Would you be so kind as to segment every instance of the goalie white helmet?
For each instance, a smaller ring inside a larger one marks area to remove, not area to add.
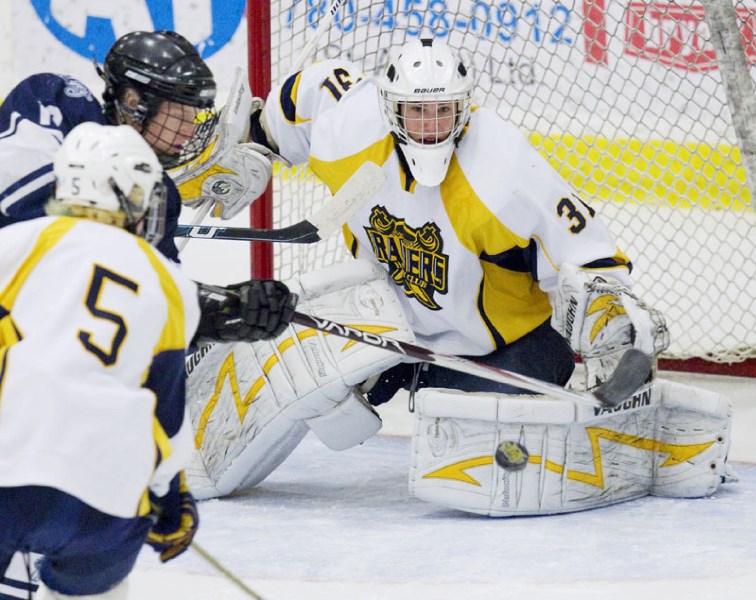
[[[109,126],[89,122],[78,125],[65,138],[54,159],[53,167],[56,180],[55,197],[48,202],[46,209],[48,214],[84,217],[127,229],[155,245],[162,239],[165,221],[166,189],[163,183],[163,168],[151,147],[135,129],[127,125]]]
[[[377,80],[384,116],[401,148],[413,176],[422,186],[433,186],[440,184],[445,177],[456,142],[469,119],[473,85],[472,77],[455,52],[445,44],[429,39],[419,39],[406,43],[393,52],[383,73]]]

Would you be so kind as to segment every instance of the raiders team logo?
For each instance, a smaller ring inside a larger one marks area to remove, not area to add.
[[[406,296],[415,298],[423,305],[432,310],[437,310],[441,308],[434,300],[435,293],[447,294],[448,256],[442,253],[443,242],[440,235],[440,228],[434,223],[427,223],[419,228],[414,229],[406,225],[405,221],[389,214],[383,206],[375,206],[372,211],[369,220],[371,226],[365,229],[375,255],[379,261],[388,265],[389,273],[396,284],[404,289]]]

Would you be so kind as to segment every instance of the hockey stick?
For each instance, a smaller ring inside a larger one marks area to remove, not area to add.
[[[315,32],[310,40],[303,48],[297,60],[292,65],[287,76],[287,78],[301,70],[305,62],[314,50],[320,39],[330,27],[331,23],[340,9],[347,3],[347,0],[334,0],[329,7],[327,13],[318,20]]]
[[[307,219],[281,229],[263,229],[185,225],[178,225],[175,236],[202,239],[210,239],[299,243],[313,243],[323,240],[336,231],[370,199],[378,192],[385,180],[385,173],[375,163],[367,161],[355,172],[323,207]]]
[[[235,575],[225,568],[222,564],[194,540],[191,544],[191,548],[225,577],[245,593],[246,595],[255,600],[263,600],[263,598],[255,592]]]
[[[437,353],[416,345],[371,333],[326,319],[295,312],[291,322],[352,340],[361,342],[446,368],[451,369],[534,392],[566,400],[586,403],[595,407],[614,407],[627,399],[646,381],[651,369],[651,360],[642,352],[632,349],[627,351],[620,361],[612,377],[592,393],[570,390],[556,385],[503,369],[456,356]]]
[[[206,218],[213,206],[214,202],[211,200],[205,200],[202,205],[198,208],[192,223],[189,227],[193,228],[199,226],[202,221]],[[192,238],[185,237],[175,243],[179,253],[182,252],[190,240]],[[180,224],[179,227],[183,227]]]
[[[249,116],[252,104],[252,98],[248,87],[243,78],[243,71],[237,67],[226,104],[221,111],[221,121],[217,126],[213,149],[209,157],[202,155],[186,164],[171,170],[169,175],[178,187],[190,180],[206,168],[206,162],[211,160],[213,155],[222,155],[234,145],[240,142],[244,129],[248,126]],[[190,226],[195,227],[201,224],[215,205],[215,200],[210,197],[206,197],[198,208]],[[179,253],[183,251],[191,238],[184,237],[176,243]]]

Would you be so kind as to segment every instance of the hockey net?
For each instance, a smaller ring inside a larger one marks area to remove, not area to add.
[[[649,1],[641,0],[522,0],[507,1],[433,0],[348,0],[325,28],[332,2],[319,0],[256,0],[249,3],[250,73],[254,93],[262,95],[266,86],[286,76],[316,32],[324,31],[307,62],[340,56],[358,63],[371,75],[385,64],[389,47],[422,34],[431,34],[458,48],[477,76],[476,103],[495,108],[502,116],[519,126],[550,163],[600,214],[634,264],[634,279],[640,296],[664,312],[673,339],[662,366],[756,376],[756,231],[751,189],[756,173],[749,173],[756,149],[753,68],[756,57],[756,0]],[[308,169],[278,169],[274,179],[272,201],[253,220],[253,226],[284,226],[304,218],[330,196]],[[272,261],[253,249],[254,275],[284,278],[349,258],[339,235],[310,246],[279,244],[262,250],[273,254]],[[730,41],[729,54],[716,46]]]

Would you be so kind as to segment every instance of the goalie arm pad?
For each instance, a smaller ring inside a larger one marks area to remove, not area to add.
[[[417,394],[409,491],[420,499],[460,510],[492,516],[509,516],[563,513],[595,508],[650,495],[673,497],[699,497],[713,494],[721,483],[734,480],[726,460],[730,442],[731,402],[720,394],[660,379],[616,409],[597,409],[544,397],[477,394],[427,388]],[[499,445],[506,440],[522,443],[530,454],[527,465],[520,471],[506,471],[492,459]]]

